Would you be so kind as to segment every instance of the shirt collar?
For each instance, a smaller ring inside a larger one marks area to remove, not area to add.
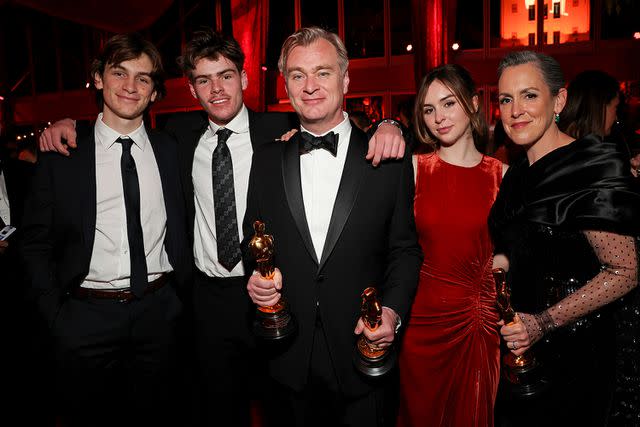
[[[337,125],[333,128],[321,134],[316,134],[307,130],[301,124],[301,130],[309,133],[315,136],[323,136],[328,133],[332,131],[337,134],[343,136],[343,138],[338,138],[338,147],[345,140],[344,136],[351,130],[351,124],[347,112],[343,111],[343,121]]]
[[[104,149],[109,149],[116,141],[119,137],[127,137],[133,140],[134,144],[138,146],[140,150],[144,150],[148,139],[143,121],[137,129],[128,134],[121,134],[108,126],[103,121],[103,113],[100,113],[96,122],[95,128],[98,141],[102,145]]]
[[[235,117],[228,123],[224,126],[219,126],[209,119],[209,129],[214,136],[220,128],[225,128],[230,130],[234,133],[240,134],[249,132],[249,118],[248,111],[245,105],[243,104],[241,109]]]

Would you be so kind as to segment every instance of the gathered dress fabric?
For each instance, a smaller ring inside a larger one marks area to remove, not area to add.
[[[431,426],[493,426],[493,410],[499,379],[499,337],[497,325],[499,318],[495,305],[496,292],[491,270],[493,249],[487,223],[488,214],[498,192],[502,177],[502,162],[486,155],[475,167],[463,167],[450,164],[440,159],[437,153],[418,155],[414,209],[419,239],[424,255],[418,288],[400,350],[400,370],[401,392],[398,427]]]

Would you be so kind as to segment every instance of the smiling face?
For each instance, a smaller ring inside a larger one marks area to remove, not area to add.
[[[156,99],[156,93],[151,75],[153,68],[151,60],[146,54],[142,54],[140,57],[117,64],[107,64],[102,75],[98,74],[94,76],[95,87],[102,90],[102,95],[104,100],[103,111],[103,122],[115,130],[131,129],[139,126],[142,121],[144,112],[148,105]]]
[[[217,59],[202,58],[197,61],[194,69],[191,73],[191,80],[189,84],[190,91],[203,107],[212,121],[221,127],[227,124],[241,111],[243,103],[243,91],[248,85],[247,75],[244,69],[240,72],[230,60],[220,54]]]
[[[451,146],[463,137],[472,138],[471,122],[459,101],[451,90],[439,80],[434,80],[427,89],[423,103],[423,119],[430,133],[444,146]],[[473,98],[473,106],[477,111],[478,105],[478,99],[475,95]]]
[[[289,54],[284,69],[286,88],[291,103],[298,115],[303,126],[314,133],[321,134],[331,129],[343,121],[342,109],[344,96],[348,92],[349,78],[348,73],[340,70],[336,48],[326,40],[321,38],[306,46],[296,46]]]
[[[561,112],[566,100],[566,89],[560,89],[558,95],[553,96],[540,71],[532,62],[520,65],[512,66],[505,69],[499,79],[499,101],[501,117],[505,131],[511,140],[518,145],[531,146],[551,133],[558,130],[554,120],[554,115]]]

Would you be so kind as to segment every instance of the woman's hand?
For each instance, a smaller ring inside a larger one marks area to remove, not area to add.
[[[543,334],[538,327],[534,316],[526,313],[517,313],[514,322],[506,326],[502,320],[497,324],[501,327],[500,332],[506,343],[507,348],[511,350],[514,355],[519,356],[526,352],[531,346],[541,338]]]

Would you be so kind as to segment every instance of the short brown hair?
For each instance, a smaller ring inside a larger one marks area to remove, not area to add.
[[[283,44],[278,63],[279,70],[286,79],[286,63],[289,55],[294,48],[300,46],[306,47],[320,39],[325,39],[335,47],[338,57],[338,64],[343,75],[347,71],[349,62],[347,52],[344,44],[337,34],[328,31],[318,27],[308,27],[300,29],[288,37]]]
[[[186,76],[191,80],[196,64],[199,60],[204,58],[212,60],[217,60],[221,55],[233,63],[239,73],[243,70],[245,56],[239,44],[233,37],[216,32],[209,28],[205,28],[198,31],[194,32],[192,39],[187,43],[182,54],[178,59],[178,64]]]
[[[104,46],[101,52],[93,62],[90,69],[91,79],[97,74],[102,77],[107,66],[110,65],[114,66],[126,61],[133,60],[139,58],[144,54],[148,56],[152,64],[152,69],[150,76],[154,84],[154,89],[156,93],[156,102],[164,97],[166,93],[165,82],[165,76],[161,56],[158,50],[152,43],[136,33],[116,35],[109,39]],[[97,94],[98,107],[102,108],[103,104],[102,91],[98,89]]]
[[[423,112],[423,105],[426,94],[431,84],[436,80],[440,81],[444,85],[451,91],[462,107],[465,113],[469,118],[474,142],[477,148],[482,151],[486,145],[488,133],[488,127],[479,104],[477,111],[474,111],[473,101],[473,97],[478,95],[475,84],[468,71],[462,66],[455,64],[446,64],[436,68],[431,71],[422,79],[416,99],[414,111],[414,125],[417,137],[420,142],[428,144],[438,148],[439,143],[436,137],[429,131],[424,119]]]

